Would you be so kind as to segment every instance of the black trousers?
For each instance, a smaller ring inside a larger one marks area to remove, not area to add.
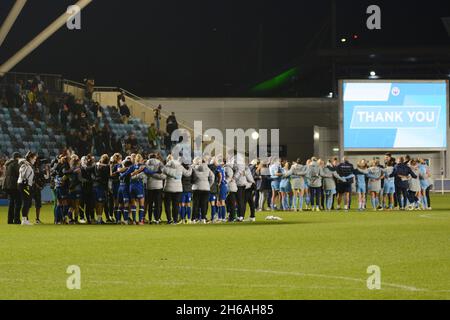
[[[164,195],[164,201],[165,211],[168,223],[169,222],[174,221],[174,222],[178,222],[179,203],[180,203],[181,199],[181,193],[179,192],[165,192]]]
[[[33,188],[32,198],[35,202],[35,209],[42,208],[42,190],[37,188]]]
[[[148,216],[148,217],[151,222],[152,218],[152,213],[154,221],[159,221],[161,218],[162,196],[163,192],[162,193],[162,189],[157,189],[155,190],[147,190],[146,193]]]
[[[20,224],[20,212],[22,204],[20,192],[17,190],[7,190],[8,198],[9,202],[8,213],[8,224]]]
[[[321,204],[322,192],[322,188],[320,187],[310,187],[310,199],[312,207],[316,206],[320,206]]]
[[[252,188],[250,188],[245,190],[245,202],[244,207],[243,218],[245,215],[245,204],[248,204],[250,209],[250,217],[253,218],[255,217],[255,206],[254,197],[254,193]]]
[[[408,195],[408,187],[398,186],[396,192],[398,204],[399,204],[400,208],[404,208],[406,207],[406,203],[409,198]],[[401,196],[403,195],[403,201],[401,197]]]
[[[427,200],[427,204],[429,208],[431,208],[431,204],[430,191],[432,189],[432,185],[431,185],[426,189],[425,194]]]
[[[238,214],[238,216],[243,218],[245,216],[246,206],[246,193],[245,186],[240,186],[242,187],[238,187],[237,196]]]
[[[28,218],[29,211],[32,205],[32,192],[31,188],[25,185],[21,184],[20,186],[19,184],[19,189],[22,201],[22,217],[24,218]]]
[[[229,215],[229,219],[230,221],[234,219],[235,218],[237,199],[237,192],[229,192],[228,197],[227,195],[226,203],[227,211]]]
[[[194,191],[193,192],[193,220],[195,220],[206,219],[207,215],[209,196],[210,191],[202,191],[196,190]]]
[[[87,187],[82,187],[82,200],[80,205],[81,209],[81,213],[80,215],[81,219],[85,219],[85,215],[88,221],[95,221],[95,216],[94,209],[95,203],[93,191],[92,187],[86,186]]]

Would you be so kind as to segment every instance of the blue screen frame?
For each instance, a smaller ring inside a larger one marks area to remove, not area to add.
[[[449,114],[448,80],[340,80],[340,103],[339,108],[340,141],[341,151],[393,151],[397,150],[414,151],[440,151],[447,150]]]

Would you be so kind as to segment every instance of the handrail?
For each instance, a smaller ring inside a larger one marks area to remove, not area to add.
[[[114,92],[118,93],[123,92],[125,95],[134,100],[134,102],[138,104],[142,107],[148,110],[149,108],[152,112],[157,107],[151,104],[147,99],[144,99],[124,89],[119,87],[105,86],[94,86],[94,92]],[[177,122],[184,128],[192,133],[191,139],[196,138],[192,135],[195,133],[193,128],[184,121],[177,119]],[[85,89],[85,85],[81,83],[75,81],[64,79],[64,84],[67,84],[75,86],[81,89]],[[171,115],[161,110],[161,116],[167,119]],[[221,145],[222,150],[226,149],[226,145]],[[246,153],[245,157],[247,158],[248,156]]]
[[[10,74],[15,75],[29,75],[46,76],[58,77],[62,78],[62,75],[60,74],[53,74],[41,73],[37,73],[19,72],[5,72],[7,73],[0,74],[2,76]]]
[[[137,103],[144,107],[148,109],[152,109],[152,110],[156,108],[156,106],[148,102],[149,101],[132,93],[125,89],[119,87],[103,86],[98,86],[94,87],[94,92],[96,91],[100,91],[121,92],[125,93],[125,95],[130,97],[134,99]],[[194,129],[184,121],[182,120],[177,119],[177,122],[190,131],[194,132]],[[167,118],[171,115],[170,114],[162,110],[161,115],[166,118]]]
[[[69,84],[79,87],[81,89],[85,89],[85,85],[79,82],[74,81],[66,79],[63,79],[63,84]]]

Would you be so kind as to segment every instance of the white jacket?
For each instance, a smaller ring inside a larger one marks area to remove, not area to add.
[[[19,175],[17,183],[19,184],[26,183],[31,187],[33,185],[34,179],[34,171],[32,166],[29,162],[24,159],[23,159],[19,161],[20,168],[19,171]]]

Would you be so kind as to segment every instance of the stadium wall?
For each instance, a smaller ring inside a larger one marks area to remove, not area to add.
[[[287,157],[291,159],[302,158],[303,160],[314,154],[314,125],[338,129],[338,101],[334,99],[320,98],[291,98],[287,99],[271,98],[154,98],[147,98],[148,104],[155,105],[161,104],[166,112],[175,112],[178,119],[182,119],[189,125],[193,127],[194,121],[203,120],[203,129],[216,128],[224,132],[228,129],[280,129],[280,145],[287,147]]]

